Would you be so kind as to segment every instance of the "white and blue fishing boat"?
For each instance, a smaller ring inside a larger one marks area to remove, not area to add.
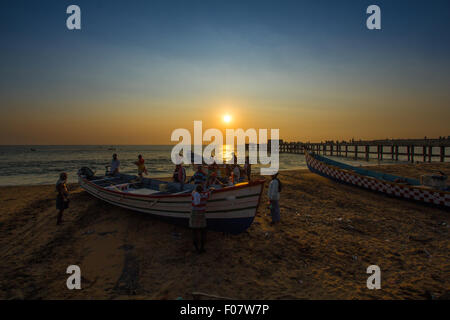
[[[431,177],[438,181],[442,180],[439,187],[431,185],[425,185],[419,180],[407,178],[369,170],[352,166],[332,160],[322,156],[306,151],[305,156],[307,165],[310,171],[320,175],[337,181],[393,196],[401,198],[440,206],[450,208],[450,192],[448,186],[443,182],[447,178],[443,175]]]
[[[80,186],[90,194],[97,198],[116,206],[149,214],[182,225],[188,226],[191,209],[191,194],[194,188],[194,184],[184,184],[182,188],[180,183],[169,182],[156,179],[144,178],[139,182],[137,176],[121,174],[114,176],[96,176],[89,168],[85,167],[78,170],[78,178]],[[259,205],[264,184],[264,180],[249,181],[230,186],[213,185],[213,189],[206,205],[206,216],[208,229],[237,234],[245,231],[252,224]]]

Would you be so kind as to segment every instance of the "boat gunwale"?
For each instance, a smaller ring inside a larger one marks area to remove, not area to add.
[[[99,190],[115,194],[118,194],[122,196],[142,198],[150,199],[171,198],[191,197],[191,192],[180,194],[176,194],[154,195],[145,195],[135,194],[106,189],[105,187],[101,187],[89,181],[88,179],[84,178],[80,175],[78,175],[81,180],[87,184],[94,187]],[[263,184],[266,182],[262,179],[258,179],[247,183],[247,184],[229,187],[226,187],[222,189],[216,189],[212,191],[214,194],[222,192],[234,191],[235,190],[242,189]],[[264,189],[261,189],[261,194]]]

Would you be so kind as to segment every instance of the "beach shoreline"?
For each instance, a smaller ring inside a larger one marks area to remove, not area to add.
[[[314,174],[305,169],[280,171],[283,188],[281,195],[281,223],[271,227],[267,207],[266,184],[261,203],[252,226],[244,233],[235,236],[209,231],[205,254],[199,255],[193,251],[189,229],[167,223],[147,215],[115,207],[92,197],[75,184],[69,186],[72,194],[70,207],[64,214],[64,225],[57,227],[54,185],[14,186],[0,187],[0,299],[178,299],[192,299],[192,292],[198,291],[238,299],[432,299],[448,297],[450,289],[450,245],[448,238],[450,219],[448,210],[394,198],[335,182]],[[449,173],[450,163],[392,164],[369,167],[384,172],[416,178],[421,174],[439,170]],[[66,268],[74,264],[80,266],[82,275],[82,290],[68,290]],[[369,290],[366,285],[368,265],[380,265],[382,281],[380,290]]]
[[[391,171],[383,169],[392,166],[394,167],[394,172],[399,170],[397,168],[406,167],[414,167],[418,165],[425,165],[430,167],[431,169],[427,170],[428,173],[435,173],[436,170],[442,167],[445,168],[450,167],[450,163],[443,163],[443,164],[435,162],[431,163],[410,163],[406,161],[391,162],[375,161],[372,158],[370,162],[364,162],[364,166],[363,164],[353,166],[359,167],[366,168],[370,170],[376,169],[388,173]],[[4,185],[0,185],[0,188],[17,187],[49,186],[50,185],[54,185],[47,182],[41,182],[43,183],[31,184],[30,183],[24,184],[16,184],[12,185],[8,184]],[[288,173],[291,171],[310,172],[305,163],[305,167],[297,168],[281,169],[277,172],[284,173]],[[154,178],[159,180],[168,181],[172,179],[171,177],[163,175],[159,176],[153,176],[149,175],[148,178]],[[68,182],[72,185],[77,185],[77,182]],[[187,167],[191,168],[191,164]],[[417,175],[416,179],[420,178]],[[259,168],[255,170],[258,172]]]

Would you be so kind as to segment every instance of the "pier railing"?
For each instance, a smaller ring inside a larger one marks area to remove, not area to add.
[[[450,150],[450,139],[431,139],[409,140],[381,140],[367,141],[335,142],[308,143],[298,142],[279,142],[279,153],[302,153],[306,150],[327,156],[352,158],[356,160],[361,159],[369,161],[370,159],[417,162],[416,161],[430,162],[434,161],[447,162],[450,157],[449,148]]]

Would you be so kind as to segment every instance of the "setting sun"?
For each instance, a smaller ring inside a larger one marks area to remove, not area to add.
[[[224,116],[223,119],[224,122],[227,123],[231,122],[232,119],[230,115],[228,115],[228,114]]]

